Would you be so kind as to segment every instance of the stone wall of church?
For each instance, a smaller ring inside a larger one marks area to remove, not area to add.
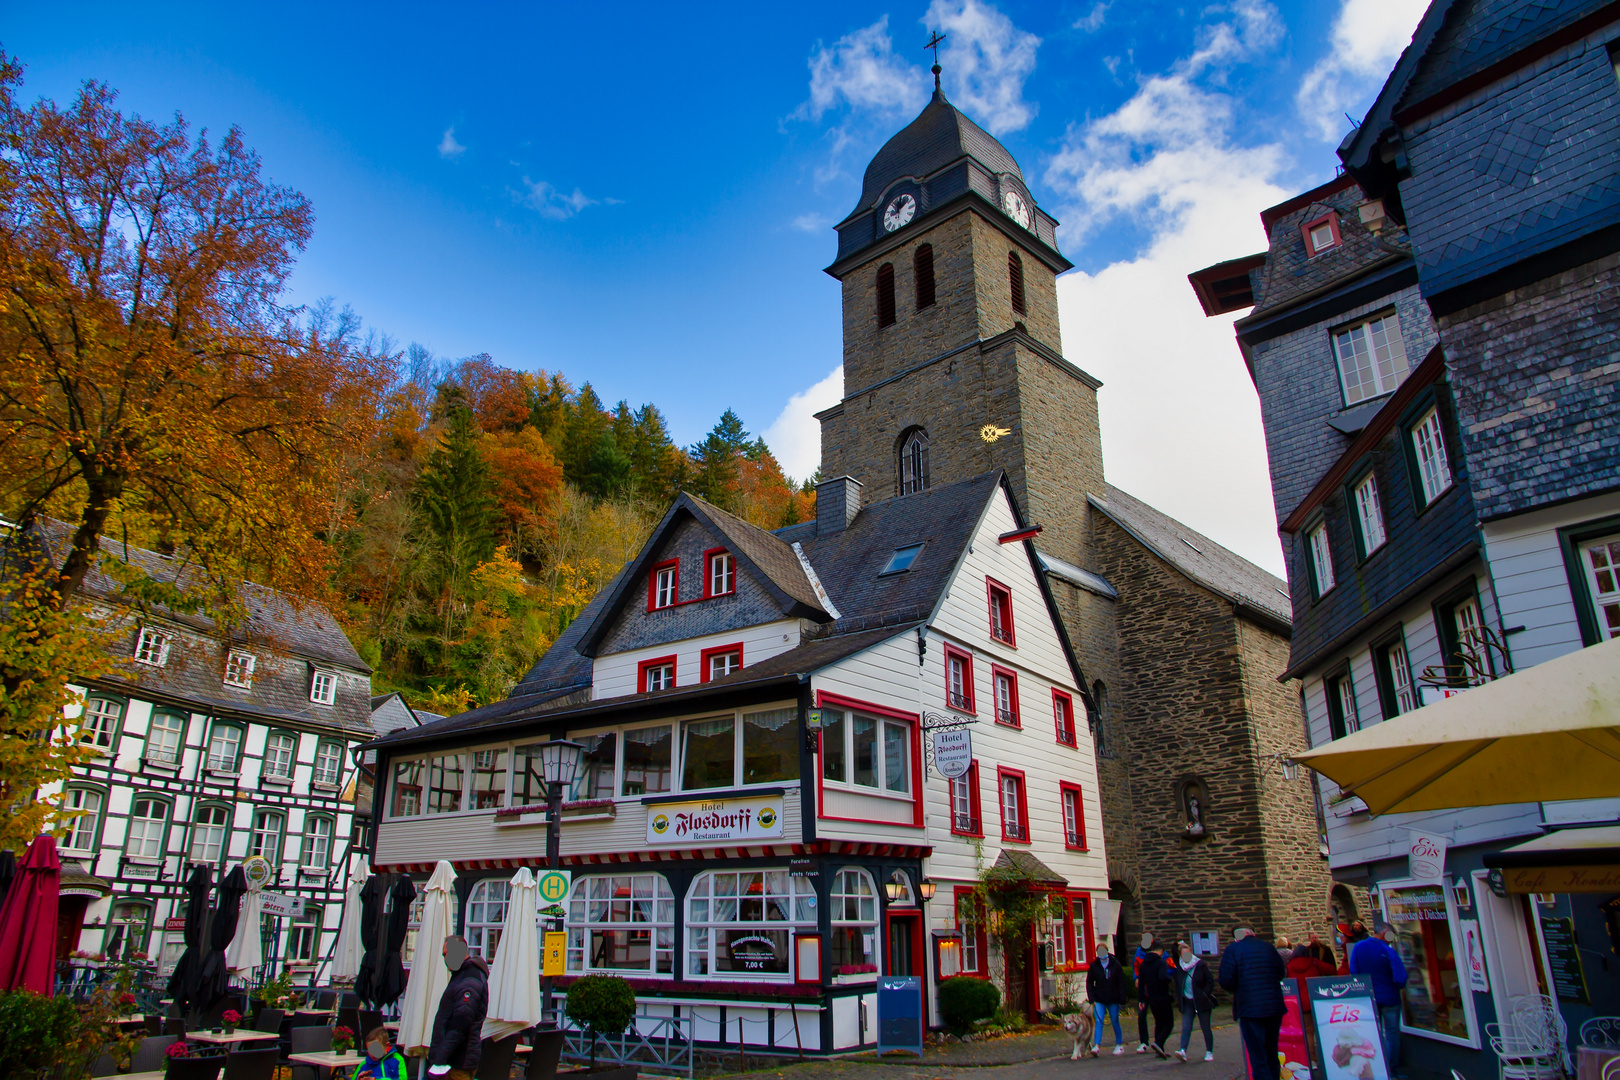
[[[975,264],[979,268],[974,280],[977,301],[979,336],[987,339],[1014,328],[1015,323],[1023,323],[1030,335],[1061,356],[1063,350],[1057,301],[1055,273],[1032,254],[1010,239],[1007,233],[976,213],[970,213]],[[1014,311],[1011,296],[1009,256],[1013,251],[1019,254],[1023,271],[1026,311],[1021,314]]]
[[[1029,520],[1044,526],[1040,548],[1068,561],[1090,568],[1085,552],[1089,546],[1087,494],[1106,495],[1096,387],[1020,343],[1015,345],[1019,385],[1021,427],[1015,431],[1021,441],[1023,476],[1014,484]]]

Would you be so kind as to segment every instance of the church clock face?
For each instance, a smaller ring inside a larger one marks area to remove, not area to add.
[[[883,222],[886,231],[893,232],[909,223],[915,215],[917,203],[914,197],[909,194],[902,194],[893,199],[884,211]]]
[[[1003,205],[1007,214],[1023,228],[1030,229],[1031,217],[1029,205],[1019,193],[1009,189],[1003,196]]]

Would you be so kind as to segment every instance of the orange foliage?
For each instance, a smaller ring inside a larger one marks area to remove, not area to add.
[[[508,527],[513,530],[532,528],[548,531],[554,526],[556,498],[562,484],[563,472],[550,447],[538,431],[531,427],[524,427],[514,432],[500,432],[484,436],[480,444],[480,452],[488,464],[498,510]]]
[[[481,354],[461,361],[455,377],[472,410],[479,427],[485,432],[516,432],[529,422],[532,401],[538,389],[535,375],[506,368],[496,364],[488,354]]]

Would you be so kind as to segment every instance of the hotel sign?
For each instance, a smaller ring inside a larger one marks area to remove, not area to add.
[[[656,845],[726,843],[778,839],[784,837],[783,814],[783,798],[780,794],[760,797],[661,803],[648,806],[647,843]]]

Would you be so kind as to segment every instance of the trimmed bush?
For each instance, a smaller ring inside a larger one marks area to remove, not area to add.
[[[1001,996],[996,986],[989,981],[968,976],[955,976],[941,981],[938,990],[941,1017],[953,1033],[960,1034],[970,1031],[975,1023],[995,1016],[1000,1006]]]
[[[568,1018],[586,1027],[591,1035],[591,1068],[595,1067],[596,1035],[619,1035],[629,1026],[634,1017],[636,1005],[634,991],[628,981],[618,976],[590,975],[576,979],[568,988],[565,1009]]]

